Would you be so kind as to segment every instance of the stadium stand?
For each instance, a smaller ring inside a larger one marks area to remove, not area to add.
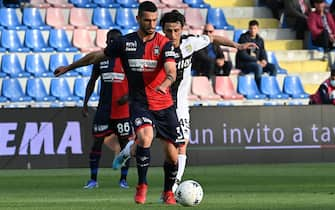
[[[90,76],[93,68],[93,65],[88,65],[90,66],[85,66],[78,68],[77,68],[74,70],[80,74],[80,75],[85,77],[86,76]],[[86,54],[78,53],[73,56],[73,61],[79,60],[81,58]]]
[[[56,97],[52,96],[49,95],[44,84],[42,79],[40,78],[30,78],[27,80],[26,89],[26,94],[31,97],[37,102],[51,102],[56,100]]]
[[[192,93],[193,94],[197,96],[202,100],[220,100],[221,98],[221,96],[214,93],[213,87],[209,80],[206,76],[193,76],[192,79],[191,89]]]
[[[69,61],[77,59],[87,52],[99,50],[105,47],[105,40],[106,32],[111,28],[120,28],[123,34],[137,30],[137,25],[135,17],[137,4],[144,0],[75,0],[71,1],[61,0],[32,0],[29,5],[21,10],[17,8],[0,8],[0,16],[0,53],[1,63],[7,62],[6,67],[1,64],[0,75],[2,80],[8,77],[16,77],[15,72],[19,69],[20,80],[26,81],[30,77],[42,79],[48,91],[50,82],[44,82],[50,79],[55,68],[61,65],[67,65]],[[153,0],[160,9],[160,13],[176,9],[185,14],[187,25],[185,32],[197,34],[201,34],[203,25],[208,22],[212,23],[216,28],[215,33],[226,36],[237,41],[238,34],[245,30],[250,19],[257,19],[260,23],[261,28],[260,33],[265,40],[265,44],[268,51],[268,60],[276,65],[278,69],[278,88],[290,97],[285,100],[285,104],[292,105],[307,104],[308,95],[314,93],[319,84],[328,76],[327,61],[322,60],[322,53],[319,49],[312,46],[310,42],[305,43],[301,40],[296,40],[294,30],[287,28],[282,28],[282,22],[272,17],[271,11],[263,6],[256,5],[256,0],[227,0],[223,1],[211,0]],[[213,101],[215,105],[273,105],[275,100],[262,94],[258,89],[254,90],[252,82],[245,78],[252,79],[252,75],[239,75],[237,70],[232,71],[237,71],[220,83],[207,81],[206,85],[190,93],[189,98],[193,105],[209,100]],[[68,81],[89,76],[92,66],[87,69],[79,69],[66,74],[64,79]],[[18,62],[14,68],[5,55],[13,55],[18,52]],[[244,95],[245,98],[238,96],[228,98],[226,89],[230,89],[232,95],[237,94]],[[232,48],[228,48],[233,64],[236,50]],[[7,101],[6,97],[0,96],[0,102]],[[209,99],[202,92],[210,95]],[[198,82],[196,77],[192,83]],[[75,88],[70,84],[70,89]]]
[[[50,90],[50,95],[56,97],[59,101],[64,102],[76,102],[80,99],[79,97],[74,95],[71,90],[67,80],[63,77],[59,78],[53,78],[51,79]]]

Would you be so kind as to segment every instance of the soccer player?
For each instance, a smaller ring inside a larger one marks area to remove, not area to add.
[[[186,144],[181,144],[179,148],[178,163],[178,172],[176,178],[176,182],[173,188],[173,192],[176,189],[183,176],[186,164],[187,157],[186,154],[186,150],[190,135],[190,120],[188,99],[188,95],[191,85],[191,70],[193,53],[201,49],[206,47],[211,43],[211,39],[218,44],[229,46],[239,49],[245,49],[251,47],[258,47],[253,43],[238,44],[224,37],[212,35],[211,36],[203,35],[196,36],[192,35],[182,35],[184,24],[185,26],[185,16],[176,10],[165,13],[160,20],[160,24],[166,37],[168,37],[172,42],[175,54],[177,73],[176,80],[171,86],[173,98],[178,118],[184,138]],[[132,150],[131,146],[132,142],[130,141],[123,151],[121,151],[115,160],[117,160],[119,156],[129,156]]]
[[[86,88],[83,110],[84,115],[87,115],[88,111],[88,101],[94,89],[96,81],[100,76],[101,80],[100,97],[98,107],[95,115],[92,129],[94,140],[90,153],[89,159],[90,163],[91,178],[84,187],[86,189],[90,189],[98,187],[97,177],[102,145],[104,142],[110,148],[115,151],[117,147],[124,147],[133,135],[133,131],[129,115],[129,107],[127,98],[128,92],[128,83],[119,58],[108,58],[94,64],[91,76]],[[121,168],[121,177],[119,183],[120,187],[125,188],[129,188],[126,180],[129,166],[129,159],[125,166]],[[107,34],[106,44],[107,44],[117,39],[121,36],[121,32],[116,29],[112,29]],[[57,76],[61,74],[60,72]]]
[[[183,141],[182,133],[178,132],[180,129],[175,107],[173,103],[170,86],[176,80],[176,71],[175,54],[171,43],[168,38],[156,32],[155,28],[157,24],[158,12],[156,5],[149,1],[144,1],[139,6],[136,18],[139,25],[138,31],[124,36],[108,45],[103,52],[90,53],[81,59],[67,67],[61,67],[55,70],[55,74],[67,72],[68,70],[100,61],[104,56],[115,57],[120,57],[124,69],[129,83],[129,91],[130,111],[133,124],[135,128],[137,145],[136,152],[136,157],[138,177],[138,184],[136,188],[135,202],[139,204],[145,204],[148,186],[147,177],[147,173],[150,163],[150,149],[155,133],[158,138],[162,140],[164,153],[164,179],[163,200],[165,204],[176,204],[172,189],[177,171],[178,147],[179,143]]]

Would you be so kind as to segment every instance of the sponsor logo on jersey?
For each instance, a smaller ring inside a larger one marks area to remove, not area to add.
[[[123,73],[109,72],[105,72],[107,73],[102,73],[102,78],[104,81],[105,82],[122,82],[125,78],[125,74]]]
[[[94,125],[94,128],[93,128],[95,132],[99,132],[104,131],[108,129],[108,125]]]
[[[128,59],[129,67],[130,67],[132,71],[145,72],[149,72],[154,71],[157,66],[158,61],[157,60],[139,59]]]
[[[177,63],[177,69],[179,70],[184,69],[191,65],[192,63],[191,64],[192,60],[192,56],[189,57],[181,60]]]
[[[143,122],[141,118],[136,118],[135,121],[135,126],[139,126],[143,124]]]
[[[165,51],[165,57],[175,57],[175,52],[173,51]]]
[[[137,47],[137,42],[135,41],[131,42],[126,42],[126,49],[125,50],[129,52],[129,51],[134,52],[132,51],[136,51]]]

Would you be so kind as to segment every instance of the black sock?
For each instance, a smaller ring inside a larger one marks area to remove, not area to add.
[[[150,148],[144,148],[140,146],[137,146],[136,153],[136,157],[138,176],[138,184],[147,184],[147,172],[149,167],[150,161]]]
[[[91,151],[89,157],[89,162],[91,175],[91,179],[96,181],[97,180],[97,176],[99,167],[99,163],[101,155],[101,151]]]
[[[166,162],[164,162],[164,192],[169,191],[171,191],[174,183],[175,183],[175,181],[178,169],[178,165],[176,163],[176,165]]]

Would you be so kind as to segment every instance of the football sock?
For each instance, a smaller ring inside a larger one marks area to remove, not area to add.
[[[89,157],[89,162],[91,174],[91,179],[96,181],[97,179],[98,170],[99,166],[99,163],[101,155],[101,151],[91,151]]]
[[[136,153],[136,157],[138,176],[138,184],[147,184],[147,172],[149,167],[150,161],[150,148],[144,148],[138,145],[137,146]]]
[[[124,179],[125,181],[126,179],[128,174],[128,170],[130,162],[130,160],[129,158],[126,162],[126,165],[122,167],[121,168],[121,174],[120,181]]]
[[[176,179],[180,181],[182,180],[182,176],[183,176],[186,164],[186,162],[187,156],[182,154],[179,154],[178,157],[178,172],[176,178]]]
[[[172,189],[172,187],[175,182],[177,172],[178,168],[178,165],[176,165],[166,162],[164,162],[164,192],[173,190]]]

